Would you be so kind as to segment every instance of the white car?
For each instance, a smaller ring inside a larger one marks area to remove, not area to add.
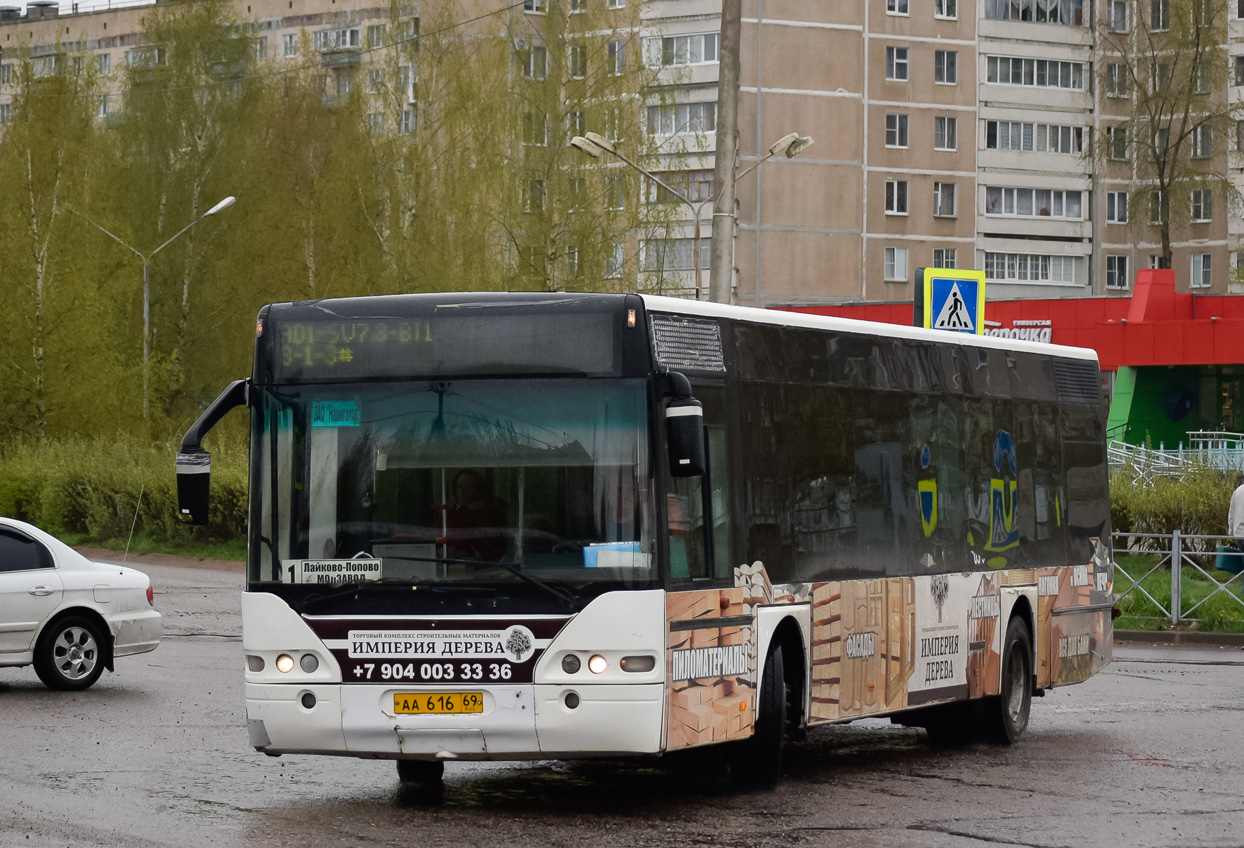
[[[152,651],[158,646],[162,627],[160,613],[154,609],[153,589],[146,574],[128,567],[92,562],[50,535],[24,522],[0,517],[0,667],[33,665],[40,679],[51,689],[78,690],[89,688],[118,657]]]

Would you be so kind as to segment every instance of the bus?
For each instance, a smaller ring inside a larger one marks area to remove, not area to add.
[[[1026,732],[1033,695],[1088,678],[1111,661],[1113,605],[1105,419],[1096,354],[1092,350],[636,294],[442,293],[269,304],[258,313],[253,373],[224,391],[186,433],[177,460],[180,513],[192,524],[208,520],[211,461],[202,438],[231,407],[246,406],[250,416],[248,565],[242,604],[246,713],[250,745],[267,754],[305,753],[395,760],[402,782],[437,783],[447,761],[651,757],[714,744],[740,789],[775,785],[784,744],[812,727],[876,716],[926,730],[933,741],[986,738],[1012,744]]]

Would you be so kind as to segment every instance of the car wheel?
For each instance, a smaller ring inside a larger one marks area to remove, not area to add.
[[[729,765],[730,782],[735,789],[745,791],[773,790],[778,782],[787,722],[786,718],[787,696],[784,671],[784,654],[776,643],[770,648],[766,661],[757,698],[757,708],[755,728],[751,738],[733,744]]]
[[[1015,617],[1008,625],[1002,658],[1000,695],[985,701],[987,735],[996,743],[1008,745],[1017,742],[1025,732],[1029,721],[1032,693],[1032,659],[1031,640],[1027,624],[1021,618]]]
[[[34,667],[40,679],[50,688],[60,690],[83,690],[90,687],[100,676],[104,668],[104,640],[97,625],[87,619],[69,615],[54,622],[44,630],[39,639],[34,654]]]
[[[425,760],[397,760],[397,770],[400,781],[404,783],[425,784],[433,784],[438,783],[442,780],[444,772],[444,760],[429,761]]]

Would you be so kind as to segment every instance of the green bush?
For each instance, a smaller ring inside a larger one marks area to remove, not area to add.
[[[151,444],[129,436],[114,438],[78,438],[10,445],[0,450],[0,513],[35,525],[55,535],[78,536],[99,544],[129,539],[131,532],[176,548],[201,543],[244,539],[247,524],[246,445],[240,439],[213,446],[212,502],[208,528],[192,528],[181,523],[178,517],[174,465],[176,447],[170,444]]]
[[[1144,534],[1168,534],[1177,529],[1183,534],[1200,535],[1223,535],[1226,531],[1226,519],[1231,495],[1236,485],[1235,475],[1200,466],[1178,478],[1157,477],[1147,486],[1134,482],[1131,470],[1126,468],[1111,472],[1111,519],[1113,529],[1117,532]]]

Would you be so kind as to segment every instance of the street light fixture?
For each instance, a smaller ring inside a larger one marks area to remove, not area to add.
[[[150,364],[149,360],[150,322],[149,314],[150,298],[149,268],[151,259],[158,253],[199,222],[224,210],[235,203],[235,196],[228,196],[217,203],[204,213],[192,221],[158,247],[146,254],[138,250],[75,208],[70,207],[73,211],[114,240],[138,256],[143,262],[143,418],[145,423],[149,418],[149,382]]]
[[[701,235],[700,223],[703,207],[717,196],[716,189],[697,205],[683,193],[675,189],[650,172],[624,156],[613,142],[596,133],[588,132],[583,136],[575,136],[569,144],[592,158],[599,158],[602,153],[608,153],[646,176],[692,210],[694,222],[693,239],[693,262],[695,274],[696,300],[701,299],[702,290],[700,253]],[[797,133],[790,133],[773,144],[764,157],[736,177],[736,181],[755,170],[764,162],[780,153],[791,159],[812,144],[813,138],[801,136]]]

